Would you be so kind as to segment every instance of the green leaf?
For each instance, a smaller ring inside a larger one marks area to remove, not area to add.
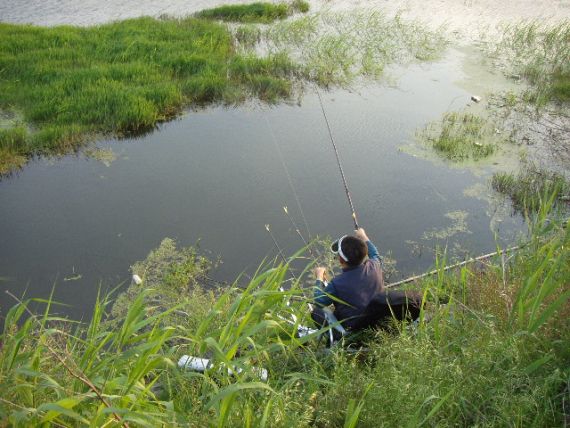
[[[84,424],[88,425],[89,421],[88,420],[72,410],[74,407],[82,401],[82,399],[73,397],[69,397],[61,400],[55,403],[46,403],[39,406],[37,410],[40,412],[46,411],[47,412],[40,421],[43,423],[52,421],[56,418],[61,415],[67,416]]]
[[[546,355],[536,360],[527,366],[524,370],[524,372],[528,375],[532,374],[533,372],[549,361],[553,359],[553,355],[549,354]]]
[[[430,411],[428,414],[424,419],[419,425],[420,426],[424,424],[432,417],[436,414],[443,404],[444,404],[454,391],[452,388],[444,397],[442,397]]]
[[[233,384],[220,390],[209,402],[206,406],[206,409],[208,409],[215,405],[218,402],[228,396],[237,392],[246,390],[255,389],[266,390],[272,393],[275,393],[275,391],[267,385],[263,383],[259,382],[251,382],[249,383],[243,383]]]

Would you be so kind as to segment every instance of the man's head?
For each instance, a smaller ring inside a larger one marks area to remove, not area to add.
[[[368,249],[366,243],[360,239],[353,236],[347,236],[345,235],[331,245],[331,249],[333,252],[338,254],[341,264],[345,264],[351,267],[361,265],[368,254]]]

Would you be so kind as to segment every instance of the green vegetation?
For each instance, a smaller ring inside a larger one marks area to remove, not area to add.
[[[427,125],[425,129],[418,136],[424,140],[435,149],[438,154],[447,159],[454,161],[479,160],[489,156],[496,152],[500,140],[496,137],[494,129],[486,119],[471,113],[459,112],[452,112],[444,114],[441,123],[435,122]]]
[[[233,286],[205,293],[198,285],[210,264],[193,250],[180,250],[168,239],[144,261],[132,267],[143,279],[142,287],[133,285],[107,318],[112,298],[97,300],[90,322],[84,325],[50,315],[52,303],[46,302],[43,314],[26,314],[30,301],[18,303],[6,316],[0,351],[0,425],[31,426],[50,423],[59,426],[93,425],[180,426],[273,426],[479,426],[561,426],[566,418],[570,373],[570,226],[550,218],[548,204],[543,204],[527,244],[520,252],[490,262],[485,270],[464,268],[458,273],[443,273],[443,261],[437,262],[442,272],[420,284],[426,297],[426,308],[419,326],[395,325],[392,332],[369,332],[366,349],[354,354],[340,347],[327,354],[313,337],[296,338],[292,313],[303,323],[309,322],[301,282],[292,279],[287,266],[278,264],[261,268],[245,288]],[[183,353],[210,358],[215,365],[204,374],[182,371],[175,363]],[[261,382],[254,367],[263,367],[269,370],[268,382]],[[450,302],[440,307],[437,299],[444,294]],[[289,291],[279,291],[287,283]]]
[[[498,44],[493,44],[494,54],[503,61],[507,60],[509,69],[525,78],[532,85],[525,97],[527,101],[541,107],[551,102],[566,104],[570,101],[570,22],[565,21],[558,24],[550,26],[537,22],[529,22],[506,27],[502,38]]]
[[[556,205],[561,208],[566,207],[567,209],[570,199],[570,182],[561,174],[544,170],[531,163],[526,165],[520,172],[516,174],[503,172],[494,174],[491,180],[492,187],[498,192],[508,196],[512,201],[514,209],[519,212],[523,213],[528,210],[531,213],[535,213],[539,210],[543,203],[550,195],[554,195]]]
[[[306,13],[309,9],[309,4],[303,0],[294,0],[291,4],[259,2],[241,5],[226,5],[200,11],[195,16],[199,18],[221,20],[231,22],[244,22],[269,23],[279,19],[284,19],[296,12]]]
[[[276,54],[263,57],[235,54],[230,32],[221,24],[191,18],[182,20],[141,18],[90,28],[59,27],[46,28],[0,23],[0,109],[19,111],[32,128],[3,131],[0,137],[0,169],[4,171],[21,164],[23,159],[35,154],[67,152],[76,148],[92,135],[111,133],[121,135],[147,130],[179,113],[187,105],[214,102],[235,103],[252,96],[271,102],[290,95],[292,77],[297,69],[285,54]]]
[[[434,59],[446,44],[441,34],[429,31],[417,23],[403,21],[400,17],[388,18],[377,12],[307,15],[297,19],[285,20],[266,27],[250,23],[231,28],[206,18],[164,19],[141,18],[88,28],[63,27],[43,28],[24,25],[0,24],[0,111],[14,112],[26,126],[3,132],[0,138],[0,175],[20,166],[33,155],[66,153],[75,150],[87,141],[105,135],[123,136],[152,130],[159,122],[169,120],[188,106],[220,102],[234,105],[252,96],[271,103],[290,97],[297,81],[308,80],[323,85],[349,85],[358,77],[380,77],[387,63]],[[307,12],[308,3],[298,0],[286,5],[263,3],[224,7],[201,12],[203,17],[221,12],[247,22],[258,12],[264,20],[281,10]],[[259,46],[266,55],[260,57]]]
[[[61,154],[75,150],[87,141],[108,134],[122,136],[151,130],[161,121],[169,120],[188,106],[220,102],[234,105],[252,96],[271,103],[290,97],[297,81],[308,80],[323,85],[349,85],[358,77],[380,78],[387,63],[434,59],[446,44],[441,34],[432,32],[415,22],[386,17],[378,12],[359,13],[307,15],[297,19],[285,20],[266,27],[250,23],[231,28],[206,18],[164,19],[141,18],[88,28],[62,27],[44,28],[22,25],[0,24],[0,111],[14,111],[26,126],[2,135],[0,142],[0,175],[22,165],[26,159],[38,154]],[[224,7],[201,12],[200,17],[226,10],[225,15],[241,15],[240,21],[250,22],[249,14],[260,13],[265,19],[285,7],[288,15],[295,11],[306,12],[309,4],[301,0],[286,4],[256,4]],[[260,57],[259,47],[267,54]]]

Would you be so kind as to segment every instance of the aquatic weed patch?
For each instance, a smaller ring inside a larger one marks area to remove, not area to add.
[[[478,160],[485,158],[496,152],[502,139],[496,136],[495,129],[489,121],[489,120],[477,115],[466,112],[450,112],[443,115],[441,122],[437,121],[429,124],[418,134],[419,138],[435,149],[438,154],[445,158],[453,161]]]
[[[0,162],[6,171],[17,162],[12,161],[40,153],[62,153],[77,147],[91,135],[112,133],[120,136],[152,129],[157,123],[173,117],[188,105],[216,102],[235,103],[252,96],[271,102],[290,96],[292,75],[296,73],[295,65],[283,54],[263,57],[249,55],[243,58],[234,51],[231,33],[222,24],[193,18],[179,20],[141,18],[90,28],[59,27],[45,28],[0,23],[0,108],[21,112],[23,119],[33,126],[26,133],[19,132],[20,139],[4,137]]]
[[[442,31],[431,31],[419,22],[403,19],[399,16],[389,17],[379,11],[371,10],[358,10],[344,13],[323,12],[277,23],[265,30],[262,35],[261,45],[270,52],[286,52],[301,64],[305,77],[322,85],[350,85],[358,77],[377,78],[382,76],[386,66],[395,63],[405,64],[415,61],[425,61],[437,58],[446,46],[446,41]]]

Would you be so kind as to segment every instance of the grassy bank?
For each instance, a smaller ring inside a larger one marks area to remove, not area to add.
[[[78,146],[91,136],[103,134],[125,135],[151,129],[158,123],[176,115],[187,105],[215,102],[234,103],[252,96],[271,102],[290,96],[291,81],[297,69],[286,55],[278,54],[263,57],[235,54],[231,35],[225,26],[210,21],[191,18],[181,20],[141,18],[90,28],[59,27],[46,28],[0,23],[0,108],[20,112],[27,126],[4,132],[0,137],[0,164],[4,171],[33,154],[64,153]]]
[[[369,332],[367,351],[352,355],[341,348],[326,354],[313,338],[295,338],[296,327],[287,322],[294,313],[302,323],[308,323],[304,292],[285,266],[278,264],[261,268],[245,288],[232,287],[206,292],[198,285],[209,265],[192,250],[179,250],[168,240],[146,260],[132,267],[143,279],[143,285],[131,285],[126,304],[102,298],[96,303],[90,324],[78,324],[50,315],[51,307],[36,316],[26,315],[28,302],[19,303],[7,314],[0,352],[0,424],[16,426],[36,426],[44,422],[64,426],[91,425],[182,426],[470,426],[562,426],[569,397],[570,227],[555,220],[546,221],[548,210],[543,206],[542,215],[533,226],[528,244],[523,250],[504,259],[491,260],[484,271],[471,267],[452,274],[440,274],[420,284],[426,296],[426,312],[433,318],[414,329],[397,325],[392,332]],[[204,374],[180,371],[174,364],[183,353],[211,358],[215,366]],[[269,380],[262,383],[253,367],[263,367],[269,370]],[[442,294],[451,300],[446,306],[437,305]],[[230,375],[227,366],[243,369]],[[279,291],[282,284],[290,289],[286,292]]]

